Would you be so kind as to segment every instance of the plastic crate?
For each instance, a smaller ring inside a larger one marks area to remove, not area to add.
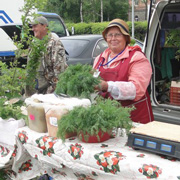
[[[170,102],[172,105],[176,105],[180,106],[180,87],[170,87]]]

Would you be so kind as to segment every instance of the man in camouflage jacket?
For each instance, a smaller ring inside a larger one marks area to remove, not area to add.
[[[48,35],[48,40],[46,52],[44,53],[40,59],[40,64],[37,70],[37,77],[36,81],[37,81],[36,89],[33,89],[26,87],[26,96],[30,96],[35,93],[38,93],[45,94],[54,92],[58,78],[59,74],[63,72],[64,72],[67,67],[66,60],[66,56],[64,47],[58,36],[54,33],[50,32],[48,32],[48,22],[46,18],[42,16],[35,18],[35,20],[31,23],[32,25],[32,31],[34,32],[34,36],[39,39],[43,39],[44,37]]]

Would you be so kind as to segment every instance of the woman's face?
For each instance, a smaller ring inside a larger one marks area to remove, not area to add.
[[[117,27],[112,27],[108,29],[106,36],[106,41],[107,39],[108,46],[111,50],[112,52],[117,53],[121,52],[126,46],[126,40],[125,36],[121,33],[119,28]]]

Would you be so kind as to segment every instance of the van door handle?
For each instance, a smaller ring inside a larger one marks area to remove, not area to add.
[[[164,109],[163,112],[170,112],[172,110],[168,109]]]

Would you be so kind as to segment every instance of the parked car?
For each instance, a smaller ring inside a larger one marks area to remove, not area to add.
[[[87,35],[77,35],[66,37],[62,37],[61,40],[68,54],[68,59],[67,63],[70,64],[75,64],[79,63],[84,64],[88,64],[92,65],[94,61],[94,59],[108,47],[107,42],[103,39],[102,35],[99,35],[89,34]],[[138,45],[142,48],[143,47],[143,43],[140,41],[136,39],[133,39],[132,41],[134,45]]]
[[[79,63],[84,64],[88,64],[92,65],[94,61],[95,57],[96,57],[108,47],[106,42],[103,38],[102,35],[96,35],[93,34],[89,35],[77,35],[66,37],[64,37],[60,38],[68,54],[68,59],[67,63],[70,64],[75,64]]]
[[[153,74],[151,82],[151,99],[154,117],[156,121],[158,121],[176,124],[180,124],[180,60],[176,59],[177,54],[177,50],[179,50],[180,44],[180,0],[163,0],[157,3],[149,20],[149,26],[146,38],[144,43],[143,50],[145,54],[150,61],[153,69]]]

